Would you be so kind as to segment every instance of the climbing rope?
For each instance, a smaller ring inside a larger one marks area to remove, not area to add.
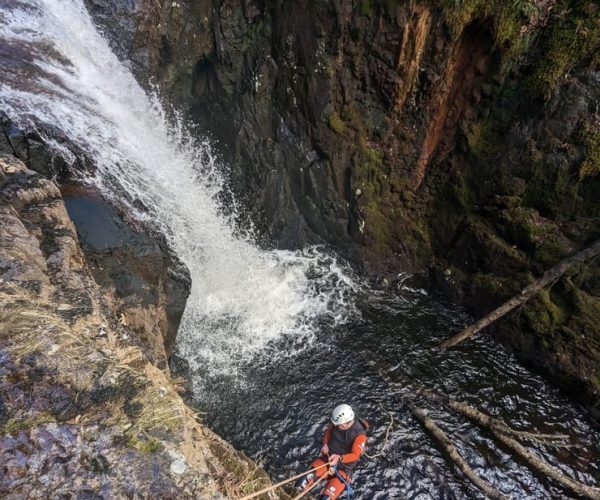
[[[330,465],[329,463],[324,463],[326,464],[321,465],[282,481],[274,485],[265,488],[259,491],[243,497],[238,500],[249,500],[255,498],[264,493],[272,491],[279,487],[289,483],[307,475],[317,470]],[[316,481],[311,487],[311,490],[316,484],[320,481]]]
[[[320,483],[325,479],[324,477],[320,477],[317,481],[314,482],[311,486],[295,497],[294,496],[293,500],[297,500],[302,498],[305,496],[312,490]]]
[[[345,484],[345,488],[344,492],[348,499],[350,499],[353,493],[353,489],[350,485],[349,481],[347,481],[339,471],[337,465],[333,467],[333,469],[337,477]]]

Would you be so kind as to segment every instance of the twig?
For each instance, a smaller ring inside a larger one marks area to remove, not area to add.
[[[390,433],[394,423],[394,418],[393,413],[388,411],[384,409],[382,405],[380,405],[381,410],[385,412],[390,416],[390,420],[385,433],[384,442],[379,452],[374,455],[369,455],[366,451],[364,454],[367,458],[373,459],[385,455],[385,448],[387,447]]]

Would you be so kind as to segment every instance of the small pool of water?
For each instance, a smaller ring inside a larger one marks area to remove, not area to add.
[[[97,250],[122,247],[131,237],[133,233],[121,220],[117,212],[101,198],[98,193],[79,186],[66,186],[61,189],[69,216],[75,225],[80,239],[85,244]]]

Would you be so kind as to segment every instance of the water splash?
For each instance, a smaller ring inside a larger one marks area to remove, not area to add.
[[[158,98],[143,91],[127,68],[118,60],[93,24],[81,0],[33,0],[26,3],[0,0],[0,37],[5,48],[0,54],[0,108],[22,129],[36,129],[41,136],[47,128],[59,129],[74,145],[92,158],[98,172],[94,180],[110,196],[126,204],[129,211],[156,224],[191,271],[193,287],[179,333],[178,350],[194,365],[208,365],[214,370],[228,371],[281,337],[291,338],[296,350],[315,336],[314,322],[325,318],[332,323],[342,321],[350,309],[349,296],[355,286],[347,272],[331,257],[315,248],[299,252],[261,250],[247,237],[236,235],[230,219],[223,214],[216,199],[223,185],[215,157],[208,143],[195,141],[185,134],[183,127],[169,123]],[[69,161],[74,160],[69,150],[48,138],[49,142]]]

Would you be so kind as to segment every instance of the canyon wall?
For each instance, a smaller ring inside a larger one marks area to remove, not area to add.
[[[158,89],[202,131],[217,140],[226,163],[230,165],[233,190],[269,244],[287,248],[320,241],[331,245],[372,276],[391,278],[402,272],[427,274],[434,286],[478,316],[498,305],[549,267],[600,236],[600,160],[599,75],[600,5],[593,0],[453,1],[314,0],[309,2],[242,0],[104,2],[89,0],[90,10],[123,58],[127,58],[140,78]],[[542,371],[575,398],[591,404],[600,396],[599,266],[595,262],[568,275],[493,330],[524,361]]]
[[[203,132],[213,136],[231,170],[231,185],[267,243],[286,248],[319,241],[331,245],[372,276],[392,278],[402,272],[427,273],[434,286],[478,316],[490,310],[561,259],[600,236],[600,175],[599,60],[600,6],[591,0],[455,1],[316,0],[308,2],[241,0],[107,2],[88,0],[90,10],[121,56],[128,59],[141,80],[155,86]],[[597,262],[572,273],[494,329],[494,333],[530,365],[537,367],[577,399],[592,403],[600,394],[599,271]]]

